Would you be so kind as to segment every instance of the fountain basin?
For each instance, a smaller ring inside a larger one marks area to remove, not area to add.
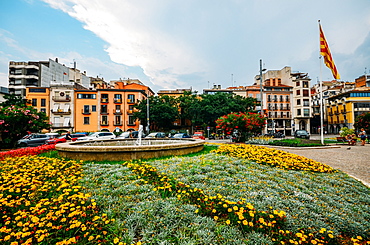
[[[155,158],[174,155],[183,155],[200,151],[204,148],[205,141],[193,139],[144,139],[141,140],[141,145],[137,145],[137,139],[119,139],[90,141],[83,141],[67,143],[61,143],[56,145],[56,149],[61,157],[77,160],[92,161],[126,161],[138,159],[144,159]]]

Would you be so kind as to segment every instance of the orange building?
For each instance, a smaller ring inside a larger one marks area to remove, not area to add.
[[[111,81],[109,85],[101,84],[98,85],[96,90],[75,90],[76,98],[76,118],[75,127],[76,131],[97,131],[106,130],[113,131],[118,128],[125,132],[130,128],[138,130],[140,123],[139,121],[134,119],[133,115],[135,103],[145,99],[149,96],[154,95],[153,91],[138,80],[127,79],[127,80]]]

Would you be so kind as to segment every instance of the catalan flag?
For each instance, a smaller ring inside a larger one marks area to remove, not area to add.
[[[320,36],[320,54],[323,56],[325,65],[330,69],[331,69],[333,76],[336,79],[340,79],[340,76],[337,70],[332,57],[331,54],[329,47],[324,35],[323,31],[322,30],[321,25],[319,22]]]

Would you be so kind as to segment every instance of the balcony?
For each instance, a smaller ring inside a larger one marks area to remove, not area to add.
[[[58,109],[56,110],[52,109],[51,112],[56,115],[69,115],[71,114],[71,110],[69,109],[66,110],[62,109]]]
[[[113,109],[113,114],[116,115],[122,115],[122,110]]]
[[[102,126],[109,126],[109,125],[108,121],[101,121],[100,124]]]
[[[100,114],[103,115],[108,115],[109,113],[110,112],[103,110],[105,111],[101,111]]]
[[[136,103],[135,102],[134,100],[129,99],[128,98],[127,103],[132,104]]]
[[[53,96],[52,99],[53,101],[58,102],[69,102],[71,101],[70,96]]]
[[[101,103],[108,103],[109,102],[108,98],[102,98],[101,101]]]
[[[71,123],[53,123],[52,126],[52,128],[71,128]]]
[[[131,123],[128,121],[126,122],[128,126],[136,126],[136,123],[134,122]]]
[[[118,98],[114,98],[114,103],[122,103],[122,99]]]
[[[122,121],[113,121],[113,125],[116,126],[122,126],[122,124],[123,126]]]
[[[90,115],[91,113],[91,111],[89,110],[85,110],[83,109],[81,110],[83,115]]]
[[[133,114],[134,111],[132,110],[127,110],[127,114]]]

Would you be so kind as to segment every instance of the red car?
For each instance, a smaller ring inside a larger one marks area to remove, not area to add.
[[[194,139],[198,139],[205,140],[205,138],[203,134],[203,132],[194,132],[194,134],[192,138]]]
[[[45,144],[52,145],[50,144],[64,143],[66,142],[65,135],[62,135],[57,138],[53,138],[48,140],[46,140]],[[71,134],[72,140],[72,141],[76,141],[77,139],[77,138],[81,137],[85,137],[87,135],[83,134]]]

